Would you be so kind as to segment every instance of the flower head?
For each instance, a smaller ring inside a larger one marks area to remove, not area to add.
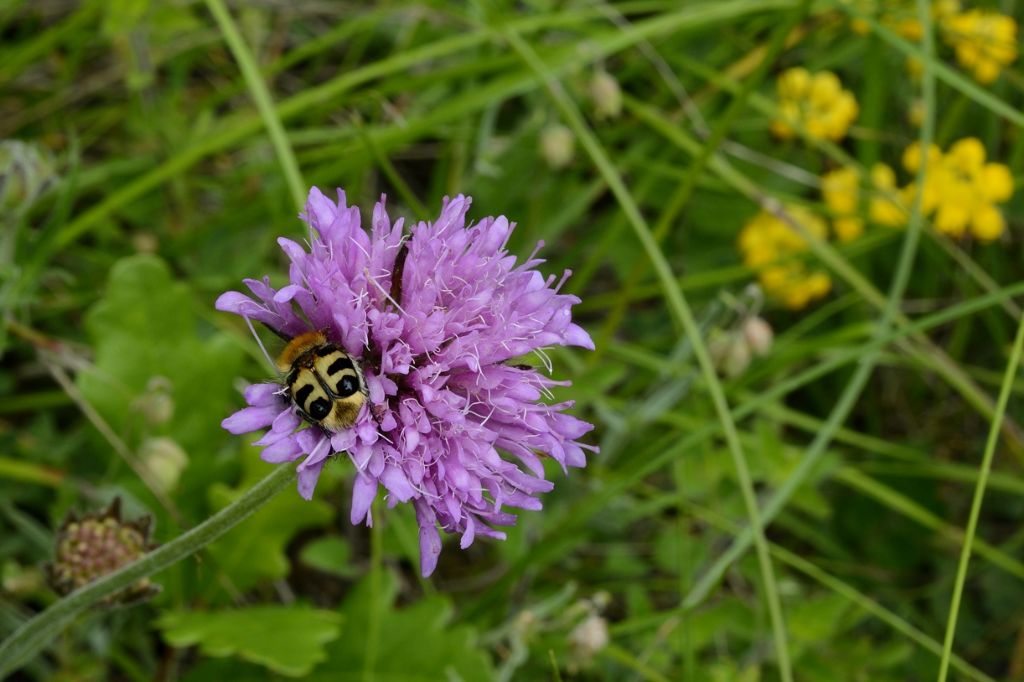
[[[80,517],[72,515],[66,519],[57,533],[55,558],[53,563],[46,566],[47,577],[52,587],[61,595],[66,595],[140,558],[150,549],[151,517],[147,516],[128,522],[121,520],[120,498],[115,498],[107,509]],[[103,605],[132,602],[149,597],[159,591],[159,587],[142,578],[138,583],[104,600]]]
[[[879,23],[906,39],[915,41],[920,39],[923,31],[915,4],[912,0],[842,0],[848,4],[852,4],[859,12],[874,16]],[[961,5],[959,0],[932,0],[931,13],[934,20],[939,23],[961,11]],[[854,19],[851,24],[854,31],[861,35],[867,35],[871,29],[870,23],[862,19]]]
[[[843,167],[827,173],[822,179],[822,195],[826,205],[833,216],[833,229],[839,241],[848,242],[860,236],[865,229],[861,211],[862,195],[859,172],[851,167]],[[906,224],[908,213],[901,201],[901,196],[897,190],[895,172],[888,166],[879,162],[871,168],[872,195],[867,200],[867,215],[872,222],[891,227],[898,227]]]
[[[825,272],[814,268],[805,260],[804,254],[809,248],[805,238],[787,222],[772,213],[761,211],[746,223],[739,236],[739,246],[747,266],[756,269],[762,286],[769,295],[779,300],[787,307],[794,310],[802,309],[812,301],[825,296],[831,288],[831,280]],[[823,219],[800,206],[787,206],[786,210],[788,215],[812,235],[820,239],[827,238],[827,226]]]
[[[904,151],[903,162],[908,171],[917,172],[921,166],[923,155],[928,156],[921,200],[921,210],[926,215],[933,215],[936,230],[954,237],[963,237],[969,229],[975,238],[984,241],[991,241],[1001,236],[1005,229],[1005,220],[995,205],[1007,201],[1013,193],[1013,179],[1008,166],[997,163],[986,163],[986,152],[981,142],[975,138],[965,138],[955,142],[945,154],[935,145],[931,145],[924,155],[916,142]],[[910,204],[916,191],[916,183],[911,183],[905,190],[905,204]]]
[[[335,203],[313,188],[302,218],[310,225],[309,250],[286,238],[277,240],[291,261],[290,284],[276,291],[266,279],[245,281],[254,297],[230,291],[218,298],[217,308],[259,321],[289,337],[316,328],[362,365],[369,399],[351,428],[335,433],[303,423],[278,383],[255,384],[244,392],[248,406],[223,421],[225,429],[237,434],[270,428],[256,444],[264,447],[262,458],[269,462],[297,461],[299,494],[310,499],[325,461],[334,453],[347,452],[356,470],[351,507],[351,521],[373,523],[368,511],[382,485],[390,505],[411,501],[420,527],[421,573],[428,576],[435,568],[441,545],[438,525],[448,533],[461,533],[461,547],[468,547],[477,535],[504,538],[496,526],[512,525],[516,517],[505,508],[541,509],[538,494],[551,490],[540,457],[549,456],[564,468],[585,466],[584,450],[595,450],[576,441],[594,427],[564,412],[572,402],[550,404],[540,401],[557,382],[526,365],[510,364],[519,356],[534,352],[546,361],[541,348],[558,344],[594,348],[588,333],[571,321],[571,307],[580,299],[558,292],[569,273],[560,278],[542,276],[536,268],[542,261],[532,257],[519,264],[504,248],[514,225],[503,216],[465,225],[471,199],[460,195],[444,202],[439,219],[414,225],[404,241],[402,221],[390,222],[383,200],[374,207],[369,233],[361,227],[359,208],[347,206],[344,191]]]
[[[801,127],[812,138],[838,141],[844,137],[859,111],[856,100],[851,92],[842,88],[839,78],[831,71],[823,71],[813,74],[801,67],[796,67],[787,70],[780,75],[777,82],[777,92],[779,100],[779,118],[772,122],[772,131],[781,138],[792,138]]]
[[[1001,70],[1017,59],[1017,24],[1013,18],[996,12],[974,9],[964,12],[955,14],[944,19],[942,24],[944,40],[954,49],[957,60],[965,69],[969,70],[977,81],[986,84],[991,83],[997,79]]]

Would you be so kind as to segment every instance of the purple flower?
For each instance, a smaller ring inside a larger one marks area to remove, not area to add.
[[[520,264],[504,248],[514,226],[503,216],[465,225],[471,200],[461,195],[444,201],[438,221],[416,223],[404,241],[401,218],[392,225],[382,200],[375,205],[369,234],[361,226],[359,207],[348,207],[342,190],[337,205],[313,187],[301,218],[310,226],[309,249],[285,238],[277,240],[291,261],[289,285],[275,291],[265,279],[244,281],[254,296],[228,291],[217,300],[216,308],[259,321],[288,337],[318,329],[362,364],[370,397],[352,428],[335,434],[302,422],[278,383],[255,384],[244,392],[248,405],[222,422],[227,431],[240,434],[270,427],[259,441],[264,461],[276,463],[298,460],[298,490],[309,500],[327,458],[345,450],[356,468],[350,521],[371,524],[370,507],[382,484],[389,506],[411,501],[418,518],[422,575],[432,574],[442,545],[438,529],[461,534],[461,548],[467,548],[478,534],[503,539],[505,534],[494,527],[513,525],[517,517],[506,508],[541,509],[538,494],[551,490],[554,484],[545,479],[541,456],[549,456],[565,468],[586,466],[584,451],[597,449],[577,441],[594,426],[565,413],[571,402],[548,404],[541,400],[557,382],[526,366],[508,362],[533,351],[546,361],[543,346],[572,345],[594,349],[589,334],[571,321],[571,306],[580,299],[558,292],[566,278],[545,277],[535,268],[544,261],[532,257]]]

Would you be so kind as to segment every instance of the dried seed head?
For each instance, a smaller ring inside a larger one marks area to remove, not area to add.
[[[57,533],[56,554],[54,562],[46,567],[49,581],[54,590],[64,596],[140,558],[152,548],[149,544],[151,517],[145,516],[130,522],[124,522],[121,517],[119,497],[115,499],[106,510],[79,518],[70,514]],[[101,603],[106,606],[132,602],[150,597],[158,591],[159,587],[144,579]]]

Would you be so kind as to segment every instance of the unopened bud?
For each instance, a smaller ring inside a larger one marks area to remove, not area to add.
[[[156,483],[164,493],[172,491],[189,461],[187,454],[174,439],[166,437],[154,437],[144,441],[140,450],[140,455],[145,465],[152,475]]]
[[[602,69],[595,72],[589,84],[590,95],[594,105],[595,117],[599,120],[616,118],[621,114],[623,98],[619,82],[610,74]]]
[[[750,364],[751,360],[750,348],[742,334],[735,334],[726,357],[720,369],[726,377],[731,378],[738,376],[744,372]]]
[[[572,161],[574,155],[575,139],[571,130],[560,124],[553,124],[546,127],[541,131],[540,138],[541,154],[552,169],[562,169]]]
[[[742,332],[750,351],[757,356],[765,356],[770,352],[774,338],[774,333],[772,327],[763,318],[756,316],[749,316],[743,324]]]
[[[732,378],[742,374],[750,364],[751,356],[747,341],[742,333],[725,331],[717,329],[712,331],[708,343],[708,351],[713,365],[718,372],[727,377]]]
[[[590,659],[607,646],[610,640],[607,621],[602,616],[592,615],[586,618],[577,625],[569,635],[569,642],[574,654],[584,662]]]

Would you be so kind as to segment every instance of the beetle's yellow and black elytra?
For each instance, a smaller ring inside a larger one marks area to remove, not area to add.
[[[285,375],[283,382],[288,396],[300,416],[308,422],[331,432],[343,431],[354,424],[361,408],[367,399],[367,390],[363,374],[358,362],[335,344],[330,343],[323,332],[315,331],[302,334],[290,340],[277,359],[277,367]]]

